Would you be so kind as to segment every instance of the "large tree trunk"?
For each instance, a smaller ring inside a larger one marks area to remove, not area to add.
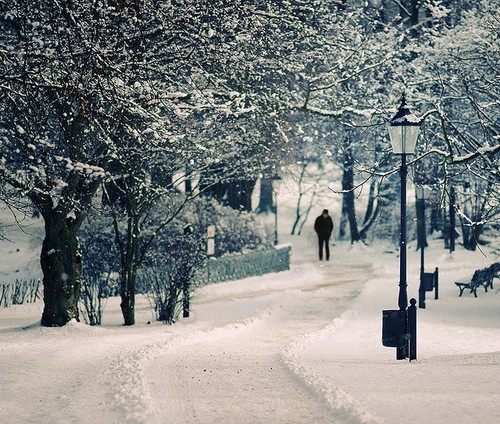
[[[79,320],[78,303],[80,293],[81,255],[78,240],[76,235],[78,227],[73,219],[63,216],[58,212],[54,211],[49,214],[44,214],[45,222],[45,238],[43,242],[41,253],[41,266],[43,273],[44,297],[44,308],[41,321],[42,326],[62,326],[73,319]]]
[[[115,231],[116,242],[120,249],[121,265],[121,280],[120,289],[121,303],[120,305],[124,321],[124,325],[131,326],[135,324],[135,297],[136,291],[137,271],[141,263],[140,252],[140,238],[141,232],[139,219],[139,215],[133,215],[128,217],[127,230],[123,236],[123,242],[120,234],[118,220],[115,215],[113,219],[113,224]]]
[[[29,194],[30,199],[44,218],[45,226],[45,237],[42,246],[40,261],[43,274],[44,296],[44,309],[41,321],[42,326],[62,326],[73,319],[79,320],[78,304],[80,295],[82,259],[77,233],[82,224],[93,195],[96,191],[100,183],[97,179],[87,183],[84,178],[76,173],[67,178],[65,187],[57,200],[46,194],[34,191]]]
[[[268,213],[273,211],[273,190],[272,179],[268,178],[262,178],[260,182],[260,191],[259,204],[257,210],[258,213]]]
[[[230,182],[227,187],[228,191],[228,202],[229,206],[236,210],[251,211],[252,209],[251,199],[254,188],[255,188],[256,180],[242,180],[240,181]]]
[[[136,279],[136,273],[132,269],[132,267],[126,267],[129,269],[122,270],[121,287],[121,303],[120,305],[124,321],[124,325],[131,326],[135,324],[135,301]]]

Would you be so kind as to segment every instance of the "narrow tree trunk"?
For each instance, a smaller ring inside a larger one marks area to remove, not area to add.
[[[301,170],[298,182],[299,191],[299,195],[297,200],[296,209],[296,215],[294,223],[291,231],[291,235],[294,235],[298,225],[302,216],[301,208],[301,204],[302,198],[305,193],[303,189],[303,183],[306,170],[308,163],[307,161],[303,161]],[[312,200],[315,196],[315,191],[313,191],[308,209],[306,209],[306,218],[312,206]],[[300,236],[300,228],[298,233]]]
[[[70,217],[66,219],[59,213],[54,212],[50,215],[44,215],[45,221],[45,238],[43,242],[41,253],[41,266],[43,273],[44,297],[44,308],[41,321],[42,326],[62,326],[74,318],[79,322],[78,302],[80,294],[81,255],[76,234],[77,230]]]
[[[343,176],[342,180],[343,198],[342,213],[346,215],[350,226],[351,244],[360,240],[357,223],[355,208],[354,185],[354,163],[349,153],[346,153],[343,164]]]
[[[359,239],[362,240],[366,239],[369,230],[375,221],[379,213],[380,207],[380,202],[378,199],[379,194],[378,193],[377,183],[373,177],[370,185],[368,202],[363,223],[361,228],[359,231]]]
[[[417,250],[419,249],[426,248],[428,244],[426,239],[425,216],[425,199],[417,199],[416,202],[417,229]]]
[[[338,234],[339,240],[345,240],[347,236],[347,225],[348,221],[347,218],[347,211],[346,204],[343,196],[341,211],[341,213],[339,221],[339,227]]]
[[[481,236],[483,228],[483,224],[471,224],[463,221],[461,225],[462,229],[463,245],[464,248],[471,251],[475,251],[477,248],[480,236]],[[479,216],[473,216],[472,219],[475,222],[479,221],[482,218]]]
[[[301,235],[303,227],[307,221],[309,215],[312,209],[313,204],[316,196],[316,191],[313,191],[309,200],[309,203],[307,207],[304,212],[302,220],[299,226],[297,234]]]

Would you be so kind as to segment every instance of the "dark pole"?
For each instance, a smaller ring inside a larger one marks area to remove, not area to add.
[[[274,245],[278,245],[278,185],[281,183],[282,177],[276,174],[273,178],[272,186],[274,198],[274,206],[275,220],[274,225],[275,223],[274,234]]]
[[[439,280],[438,269],[436,266],[434,274],[435,275],[434,284],[434,288],[435,292],[434,295],[434,299],[437,300],[439,296],[438,292],[439,288]]]
[[[406,154],[403,152],[400,171],[401,183],[401,212],[400,235],[400,276],[399,289],[398,306],[400,310],[406,310],[408,305],[407,290],[407,257],[406,234],[406,183],[407,175]]]
[[[183,318],[188,318],[189,316],[190,302],[190,291],[189,287],[190,283],[188,275],[183,275],[184,280],[183,283]]]
[[[426,291],[424,279],[425,267],[425,251],[426,241],[425,218],[425,199],[422,193],[417,196],[417,222],[418,236],[420,252],[420,277],[419,296],[419,300],[418,304],[419,308],[426,308],[425,301],[425,291]]]
[[[274,190],[275,210],[275,220],[274,239],[274,244],[275,246],[278,245],[278,209],[277,196],[277,192]]]
[[[400,276],[399,287],[398,306],[400,310],[406,312],[408,304],[407,291],[407,275],[406,271],[407,265],[406,230],[406,183],[407,175],[406,154],[403,152],[402,157],[400,170],[401,186],[401,203],[400,242]],[[400,360],[408,357],[408,350],[407,348],[408,344],[405,340],[404,346],[396,348],[396,359]],[[406,329],[405,334],[408,333]]]
[[[407,312],[408,318],[407,327],[407,331],[409,335],[409,360],[417,360],[417,320],[416,316],[417,312],[416,301],[413,297],[410,301],[410,306]]]
[[[455,248],[455,227],[456,223],[455,210],[455,202],[456,200],[455,191],[454,187],[450,187],[450,203],[449,207],[450,223],[450,229],[449,227],[450,233],[450,244],[449,249],[450,253],[454,252]]]
[[[420,246],[421,251],[420,254],[420,277],[419,296],[419,300],[418,307],[421,308],[425,309],[426,308],[425,299],[425,292],[426,290],[424,280],[424,246]]]

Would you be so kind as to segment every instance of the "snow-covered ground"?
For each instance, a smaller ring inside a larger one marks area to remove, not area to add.
[[[459,245],[452,255],[443,249],[442,240],[431,240],[426,253],[426,272],[439,266],[440,294],[438,301],[428,292],[426,309],[418,309],[418,359],[412,362],[395,360],[395,350],[381,346],[381,310],[397,308],[399,262],[397,253],[382,245],[364,247],[335,242],[331,262],[317,262],[315,237],[307,227],[301,237],[283,235],[289,229],[284,227],[279,241],[292,243],[292,265],[290,271],[203,287],[195,293],[190,317],[170,326],[154,322],[146,299],[138,299],[137,326],[124,328],[117,299],[109,299],[101,328],[73,322],[60,329],[39,327],[42,303],[0,309],[0,423],[395,423],[403,421],[418,423],[500,423],[500,280],[494,280],[494,290],[478,290],[478,298],[466,293],[460,298],[454,282],[470,280],[473,270],[498,261],[498,243],[478,252],[465,252]],[[2,280],[17,275],[37,274],[32,261],[39,254],[29,251],[30,242],[24,241],[19,250],[6,243],[0,243]],[[418,298],[419,253],[411,243],[408,252],[408,296]],[[31,265],[28,271],[16,263],[25,257]]]

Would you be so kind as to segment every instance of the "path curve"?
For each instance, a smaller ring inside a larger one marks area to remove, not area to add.
[[[198,320],[204,323],[204,329],[193,332],[168,344],[144,366],[143,375],[149,400],[149,410],[147,415],[149,422],[178,424],[189,423],[333,423],[337,422],[333,411],[324,398],[294,372],[285,353],[295,341],[319,330],[330,324],[348,308],[351,300],[358,294],[371,273],[366,265],[351,263],[323,265],[321,271],[326,278],[316,281],[303,281],[299,287],[269,292],[256,291],[250,295],[229,297],[208,301],[201,299],[193,304]],[[218,310],[228,307],[228,301],[234,312],[226,315],[233,320],[224,323],[218,316],[216,325],[207,324],[206,320],[215,319]],[[363,281],[351,276],[363,275]],[[264,310],[260,309],[263,304],[268,305]]]

